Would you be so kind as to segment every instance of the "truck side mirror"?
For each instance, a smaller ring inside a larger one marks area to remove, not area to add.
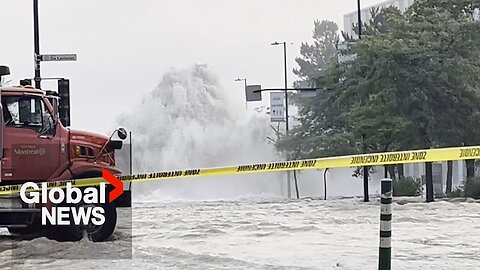
[[[125,140],[127,137],[127,131],[123,128],[118,128],[117,131],[117,135],[121,140]]]
[[[69,80],[67,79],[62,79],[58,80],[58,88],[59,104],[58,108],[59,112],[59,118],[62,124],[66,127],[70,126],[70,100],[69,91],[70,89],[69,84]]]

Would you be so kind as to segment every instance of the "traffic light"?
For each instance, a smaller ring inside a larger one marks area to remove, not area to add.
[[[67,79],[59,79],[58,81],[58,85],[59,107],[59,117],[62,124],[66,127],[70,126],[70,97],[69,93],[70,91],[70,87],[69,80]]]

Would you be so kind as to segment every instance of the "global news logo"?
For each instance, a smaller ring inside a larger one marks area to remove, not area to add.
[[[105,210],[102,206],[112,202],[123,194],[123,182],[121,181],[105,169],[102,169],[102,178],[115,188],[108,193],[108,203],[106,200],[106,183],[101,181],[97,187],[92,187],[80,188],[73,186],[71,182],[67,182],[61,187],[50,187],[49,183],[43,182],[40,186],[36,183],[32,182],[28,182],[22,185],[20,189],[20,196],[22,201],[27,204],[37,207],[41,207],[41,225],[70,225],[87,226],[92,225],[99,226],[105,224]]]
[[[47,183],[42,183],[41,186],[32,182],[27,182],[21,186],[20,192],[20,196],[23,202],[29,204],[42,205],[41,210],[41,225],[71,225],[86,226],[90,224],[98,226],[104,224],[105,220],[105,211],[100,205],[106,203],[106,198],[105,183],[100,183],[98,187],[89,187],[82,189],[75,187],[69,182],[66,184],[66,188],[54,187],[49,189]]]

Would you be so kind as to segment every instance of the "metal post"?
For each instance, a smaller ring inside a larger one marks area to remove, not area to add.
[[[244,86],[245,90],[244,88],[245,92],[245,97],[247,94],[247,80],[245,77],[244,82],[244,84],[245,88]],[[245,102],[245,107],[247,111],[248,109],[248,104],[247,106],[248,102],[246,100]]]
[[[364,188],[363,186],[364,194],[364,202],[369,202],[369,181],[369,167],[365,166],[363,168],[363,180]]]
[[[367,166],[363,166],[363,182],[364,198],[364,202],[369,202],[369,179],[369,167]],[[363,154],[366,154],[367,148],[366,149],[365,138],[366,134],[362,134],[362,140],[363,148],[362,150]]]
[[[291,176],[290,171],[287,171],[287,197],[290,198],[291,198]]]
[[[132,151],[133,153],[132,146],[132,133],[130,130],[129,135],[129,168],[129,174],[132,175],[133,175],[133,160]],[[130,180],[129,186],[129,190],[131,189],[132,183]]]
[[[39,23],[38,4],[38,0],[33,0],[33,4],[34,32],[34,62],[35,62],[34,66],[35,78],[34,76],[35,84],[35,88],[40,89],[41,89],[41,82],[40,61],[40,51],[39,30]]]
[[[327,200],[327,173],[329,169],[330,168],[326,168],[324,171],[324,200]]]
[[[369,178],[369,169],[366,165],[363,168],[363,172],[364,192],[364,202],[369,202],[368,180]],[[362,28],[361,9],[361,4],[360,0],[358,0],[357,3],[358,24],[358,35],[359,39],[361,39],[362,33]],[[364,140],[365,140],[365,135],[362,135],[363,147],[363,153],[366,153],[366,148]]]
[[[426,202],[433,202],[434,200],[434,188],[433,183],[432,166],[433,166],[432,162],[427,162],[425,163],[425,167],[426,195]]]
[[[359,0],[357,1],[358,17],[358,27],[359,27],[358,31],[358,35],[359,39],[361,39],[362,33],[362,27],[361,10],[361,1]]]
[[[287,57],[286,46],[286,42],[283,42],[284,48],[284,77],[285,95],[285,105],[286,129],[287,133],[289,130],[289,123],[288,104],[288,92],[287,73]]]
[[[393,196],[392,185],[392,180],[388,178],[381,179],[381,203],[380,226],[380,233],[379,256],[379,263],[378,270],[391,270],[391,233],[392,225],[391,227],[392,217],[392,200]]]
[[[288,103],[288,80],[287,75],[288,77],[287,70],[287,50],[286,48],[287,42],[273,42],[275,43],[271,43],[271,45],[278,45],[283,44],[284,54],[284,83],[285,103],[285,119],[286,133],[288,133],[289,129],[289,124]],[[288,198],[291,198],[291,175],[290,171],[287,171],[287,192]],[[298,189],[297,184],[296,182],[296,189]]]

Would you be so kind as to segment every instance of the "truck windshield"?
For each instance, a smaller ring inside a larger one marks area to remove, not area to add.
[[[51,131],[54,125],[53,118],[40,97],[23,96],[21,97],[4,97],[2,101],[5,125],[33,129],[40,133]]]

